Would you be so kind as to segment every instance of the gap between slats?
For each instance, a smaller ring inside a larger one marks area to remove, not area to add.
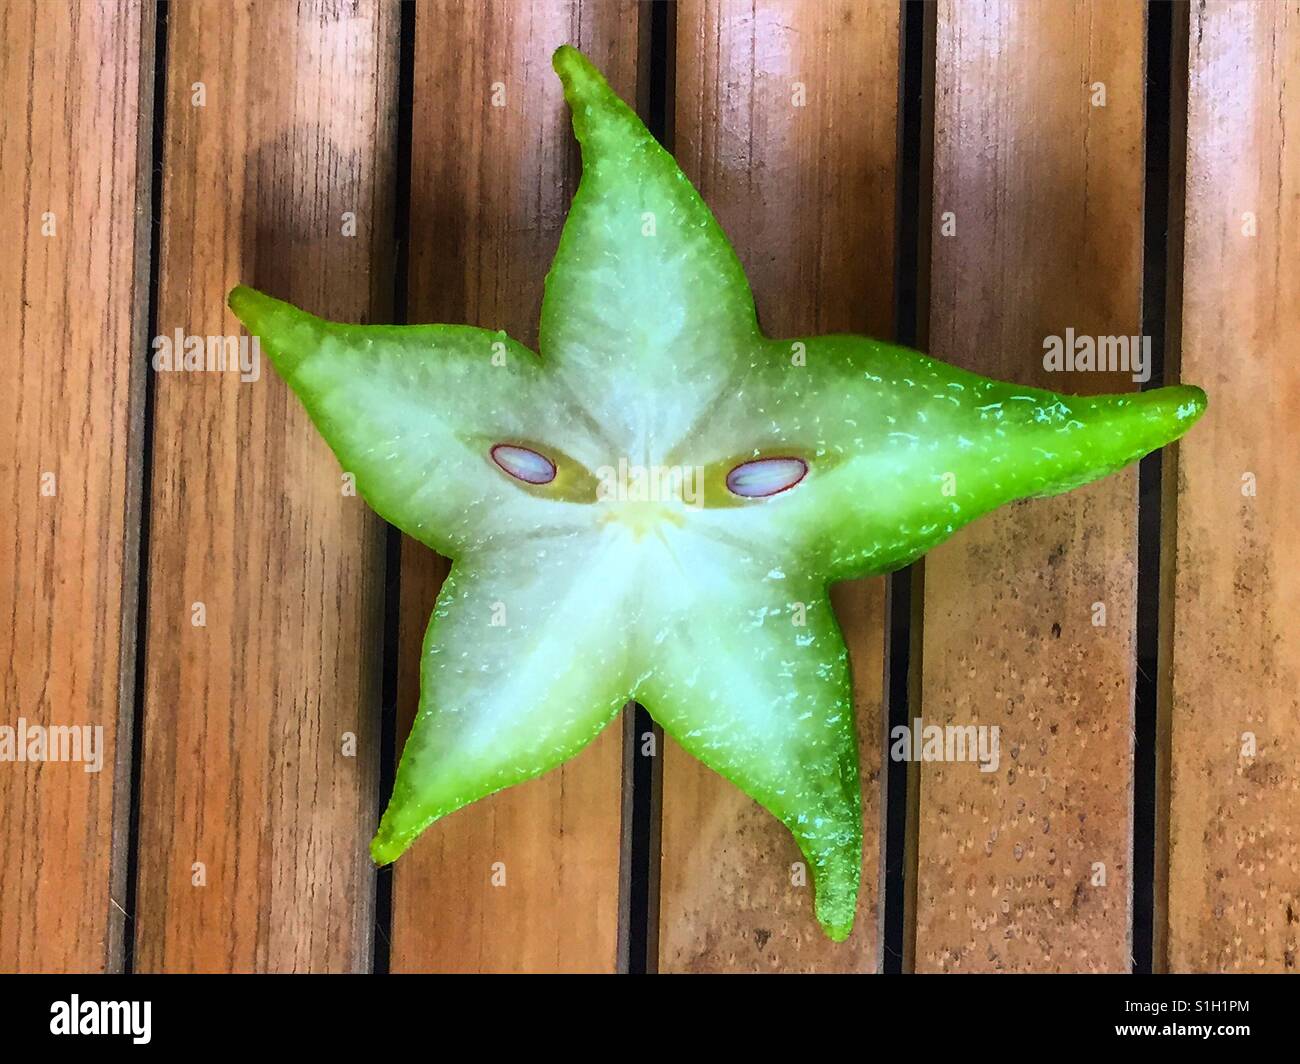
[[[147,261],[137,263],[137,285],[143,280],[137,306],[138,317],[133,346],[139,373],[130,390],[132,414],[130,461],[135,465],[128,482],[139,486],[134,513],[127,511],[129,562],[137,578],[131,620],[134,642],[123,650],[124,663],[130,653],[130,667],[123,670],[123,697],[130,700],[130,721],[124,717],[119,735],[129,736],[129,774],[125,818],[126,839],[121,859],[121,878],[115,880],[113,893],[123,895],[123,912],[119,916],[122,972],[133,973],[135,962],[135,918],[138,880],[148,608],[150,525],[153,461],[155,381],[147,356],[151,337],[157,334],[166,74],[169,0],[145,1],[140,82],[138,194],[137,244],[146,248]],[[131,540],[132,523],[138,530],[138,538]],[[115,815],[115,830],[122,826],[122,818]]]
[[[401,0],[399,27],[397,90],[398,95],[394,168],[395,181],[393,235],[395,247],[392,298],[393,324],[409,324],[409,240],[415,41],[415,0]],[[398,759],[398,715],[397,710],[401,604],[401,534],[394,526],[385,526],[384,555],[384,586],[381,679],[381,716],[377,808],[383,811],[391,795]],[[391,864],[375,871],[375,932],[372,942],[371,968],[375,974],[389,974],[391,957],[393,888]]]
[[[1168,798],[1168,759],[1161,753],[1164,742],[1158,721],[1157,700],[1165,660],[1166,617],[1172,609],[1171,594],[1161,592],[1162,553],[1174,545],[1161,526],[1173,520],[1173,508],[1163,509],[1162,472],[1165,453],[1162,449],[1144,458],[1139,466],[1137,675],[1135,705],[1134,825],[1132,971],[1143,975],[1157,968],[1164,935],[1154,925],[1162,906],[1160,869],[1165,865],[1167,841],[1160,831],[1167,819],[1160,807]],[[1183,198],[1182,168],[1174,162],[1185,155],[1186,93],[1176,91],[1186,80],[1186,48],[1177,46],[1179,32],[1186,39],[1186,6],[1154,1],[1148,4],[1145,125],[1146,153],[1144,221],[1143,334],[1152,338],[1152,373],[1143,390],[1178,382],[1177,361],[1169,348],[1178,331],[1182,260],[1180,240]]]
[[[886,647],[888,665],[882,783],[886,790],[882,806],[881,902],[881,973],[910,971],[914,950],[918,821],[916,815],[920,775],[912,761],[895,762],[889,755],[891,730],[909,723],[910,707],[918,704],[921,667],[924,560],[889,575]],[[900,77],[896,263],[896,338],[901,345],[924,349],[927,345],[930,226],[931,211],[935,16],[933,5],[917,0],[904,0],[900,22],[902,69]]]

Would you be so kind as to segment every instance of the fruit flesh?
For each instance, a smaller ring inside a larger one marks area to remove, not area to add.
[[[431,822],[484,795],[541,774],[584,748],[630,699],[639,700],[681,746],[760,802],[792,831],[814,872],[816,914],[830,938],[844,939],[853,925],[861,863],[860,791],[847,653],[827,598],[828,583],[903,566],[977,516],[1011,500],[1064,491],[1109,473],[1181,435],[1205,408],[1205,394],[1187,385],[1127,395],[1076,398],[982,378],[890,344],[851,335],[774,340],[761,335],[741,264],[706,206],[672,160],[581,54],[564,47],[555,56],[583,153],[583,174],[545,289],[538,356],[499,333],[459,326],[352,326],[329,323],[241,286],[230,304],[296,393],[370,505],[398,528],[455,560],[424,638],[419,709],[372,852],[378,862],[394,861]],[[807,470],[780,492],[749,498],[727,488],[732,471],[764,458],[803,463]],[[554,465],[554,478],[533,484],[491,457],[499,449],[536,469],[527,451]],[[637,469],[679,471],[649,492],[623,483]]]

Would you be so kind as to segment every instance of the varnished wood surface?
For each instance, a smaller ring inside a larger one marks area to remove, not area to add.
[[[753,286],[761,324],[772,337],[837,331],[892,336],[900,8],[890,3],[691,0],[677,5],[675,153],[735,244]],[[793,884],[791,867],[803,859],[788,829],[740,791],[667,741],[664,752],[658,960],[662,971],[872,971],[878,966],[878,916],[884,679],[884,580],[842,583],[832,596],[850,651],[861,759],[864,832],[862,887],[854,933],[844,945],[828,941],[814,919],[811,883]]]
[[[5,512],[0,559],[0,722],[21,745],[22,728],[78,728],[80,761],[3,761],[0,775],[0,971],[117,971],[122,962],[139,517],[140,403],[144,375],[138,347],[148,286],[148,233],[138,222],[139,190],[148,169],[148,108],[153,39],[152,10],[143,3],[46,4],[14,0],[0,5],[0,255],[0,330],[7,381],[0,391],[0,493]]]
[[[382,558],[382,526],[358,495],[346,493],[341,469],[295,399],[262,358],[259,380],[244,383],[232,372],[156,373],[136,942],[137,969],[154,971],[355,971],[370,967],[374,877],[366,846],[377,819]],[[390,299],[398,27],[397,6],[379,0],[286,4],[198,0],[171,5],[168,27],[162,208],[157,321],[158,334],[239,335],[240,325],[224,304],[228,290],[240,281],[339,321],[385,320]],[[346,213],[355,215],[355,235],[345,235]],[[205,625],[196,627],[195,603],[203,603]]]
[[[971,763],[921,763],[914,965],[917,971],[1124,971],[1130,967],[1137,474],[1132,468],[1066,496],[1017,504],[977,521],[926,557],[919,717],[927,724],[999,727],[1000,766],[987,774]],[[1136,0],[1096,0],[1074,4],[961,3],[946,0],[936,7],[930,318],[930,351],[938,357],[988,375],[1076,394],[1136,388],[1125,374],[1045,372],[1043,339],[1050,335],[1133,335],[1141,332],[1144,9]],[[1093,104],[1096,83],[1105,85],[1105,107]],[[942,232],[948,212],[956,232]]]
[[[642,12],[636,3],[604,0],[496,0],[480,5],[431,0],[417,4],[412,130],[410,320],[464,323],[503,330],[535,348],[543,279],[554,252],[580,170],[570,117],[550,62],[553,49],[566,42],[584,50],[625,98],[636,101]],[[619,966],[622,844],[623,727],[617,720],[578,758],[537,779],[491,796],[433,825],[393,867],[393,971],[613,971]],[[416,542],[403,540],[398,710],[403,741],[418,703],[420,647],[447,562]]]
[[[1163,960],[1171,971],[1295,972],[1300,944],[1300,589],[1294,549],[1300,516],[1296,463],[1300,450],[1300,371],[1296,360],[1300,320],[1300,5],[1211,3],[1191,7],[1187,41],[1186,229],[1183,262],[1181,377],[1206,387],[1210,403],[1203,421],[1165,461],[1166,659],[1162,711],[1169,738],[1169,866],[1164,912],[1168,942]]]
[[[255,383],[220,374],[151,372],[151,334],[239,335],[224,296],[240,280],[339,320],[391,321],[399,239],[409,247],[408,319],[498,326],[533,344],[542,284],[580,169],[550,52],[565,40],[586,50],[623,95],[647,110],[649,6],[626,0],[420,0],[415,11],[410,159],[398,154],[400,8],[393,0],[184,0],[168,5],[163,80],[154,100],[155,5],[141,0],[0,0],[0,328],[12,372],[0,396],[0,489],[10,508],[0,563],[4,724],[102,726],[103,765],[0,763],[0,970],[116,970],[131,940],[140,971],[357,971],[371,966],[376,875],[365,848],[378,818],[385,528],[346,487],[336,462],[264,359]],[[1186,102],[1185,188],[1171,208],[1169,376],[1206,386],[1210,412],[1164,462],[1155,962],[1175,971],[1292,971],[1300,926],[1300,678],[1289,548],[1295,537],[1296,372],[1300,155],[1295,136],[1300,6],[1211,0],[1180,8],[1173,86]],[[1130,470],[1066,497],[1022,503],[981,521],[927,558],[915,601],[912,716],[1001,727],[1001,768],[915,765],[907,963],[922,971],[1125,971],[1130,965],[1137,472]],[[1135,335],[1141,330],[1145,21],[1139,0],[941,1],[926,8],[929,121],[920,166],[931,275],[921,283],[921,331],[935,355],[985,373],[1075,393],[1135,388],[1127,376],[1044,373],[1042,339],[1051,334]],[[669,26],[668,123],[674,149],[736,243],[770,334],[848,330],[888,337],[893,329],[900,5],[881,0],[681,0]],[[391,966],[397,971],[615,971],[628,948],[627,733],[616,724],[571,765],[440,822],[392,870]],[[878,967],[885,596],[880,580],[835,589],[852,654],[863,762],[865,853],[859,927],[846,945],[829,944],[813,922],[811,890],[789,885],[796,850],[784,827],[673,746],[657,751],[664,778],[650,934],[661,971],[869,971]],[[416,705],[418,648],[446,562],[404,541],[400,568],[399,741]],[[150,170],[161,166],[160,258],[150,262]],[[410,162],[409,228],[394,233],[402,166]],[[133,812],[139,824],[133,909],[126,857]],[[132,753],[140,758],[140,808],[131,810]],[[149,329],[150,268],[156,273],[156,325]]]

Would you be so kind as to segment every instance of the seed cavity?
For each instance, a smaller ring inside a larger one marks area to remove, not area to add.
[[[794,487],[806,476],[808,469],[807,463],[801,459],[793,457],[774,457],[754,460],[739,464],[728,473],[726,483],[728,490],[739,497],[748,498],[762,498],[775,495]]]
[[[504,472],[525,483],[532,485],[544,485],[554,480],[557,474],[556,464],[540,453],[521,446],[509,444],[498,444],[493,446],[490,453],[493,460]]]

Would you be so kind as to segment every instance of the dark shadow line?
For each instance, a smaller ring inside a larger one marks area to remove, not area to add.
[[[902,973],[909,955],[909,892],[914,876],[909,867],[913,854],[915,765],[890,758],[890,735],[896,727],[908,726],[914,674],[919,666],[920,606],[918,582],[920,562],[891,573],[887,579],[886,702],[882,744],[884,797],[882,854],[880,972]],[[925,68],[925,27],[929,17],[921,0],[903,0],[900,15],[900,56],[895,223],[895,340],[905,346],[921,346],[925,332],[926,295],[925,270],[928,235],[928,186],[925,107],[927,80],[934,72]]]
[[[392,321],[397,324],[409,323],[409,251],[415,38],[415,0],[401,0],[398,57],[396,142],[394,160]],[[384,524],[384,579],[378,775],[378,811],[384,808],[392,792],[397,767],[397,705],[400,628],[401,567],[402,535],[394,526]],[[392,865],[386,865],[375,872],[375,933],[372,938],[372,973],[389,974],[391,965],[392,912],[393,890]]]
[[[1159,804],[1168,790],[1161,778],[1167,768],[1161,755],[1160,697],[1162,660],[1162,541],[1163,451],[1144,457],[1139,466],[1137,621],[1134,734],[1132,971],[1143,974],[1157,970],[1164,937],[1157,928],[1158,888],[1163,863],[1159,855],[1163,822]],[[1181,270],[1182,169],[1174,154],[1185,151],[1185,101],[1174,98],[1179,49],[1175,42],[1176,27],[1186,21],[1167,0],[1147,4],[1142,335],[1151,339],[1151,375],[1141,388],[1157,388],[1173,377],[1176,328],[1166,314],[1178,314],[1174,304],[1181,287],[1171,272]]]
[[[631,800],[625,807],[625,843],[629,856],[624,881],[627,898],[626,954],[620,957],[620,969],[634,975],[658,971],[661,791],[660,786],[665,738],[644,707],[632,703],[633,724],[625,732],[625,742],[631,744],[623,763],[631,768],[630,779],[625,774],[624,787],[631,786]],[[643,40],[638,72],[638,103],[648,130],[667,150],[672,151],[672,110],[674,106],[676,5],[668,0],[653,0],[641,10]]]
[[[1156,754],[1156,688],[1159,608],[1160,456],[1158,451],[1140,461],[1138,498],[1136,674],[1134,704],[1134,731],[1131,967],[1136,974],[1152,971],[1155,834]],[[1140,386],[1145,390],[1163,383],[1164,324],[1167,260],[1166,238],[1169,200],[1169,136],[1171,11],[1167,3],[1148,3],[1146,25],[1145,113],[1142,320],[1142,336],[1151,338],[1151,378]]]
[[[137,592],[135,611],[135,642],[130,749],[129,810],[125,881],[122,971],[130,975],[135,969],[135,915],[138,902],[141,797],[142,791],[149,585],[149,564],[156,392],[147,349],[134,352],[137,358],[145,358],[142,389],[132,389],[132,400],[144,399],[139,441],[139,535],[136,558]],[[144,337],[146,349],[157,330],[160,277],[160,255],[166,109],[165,105],[169,0],[159,0],[154,9],[152,103],[150,108],[149,237],[148,261],[149,269]]]

